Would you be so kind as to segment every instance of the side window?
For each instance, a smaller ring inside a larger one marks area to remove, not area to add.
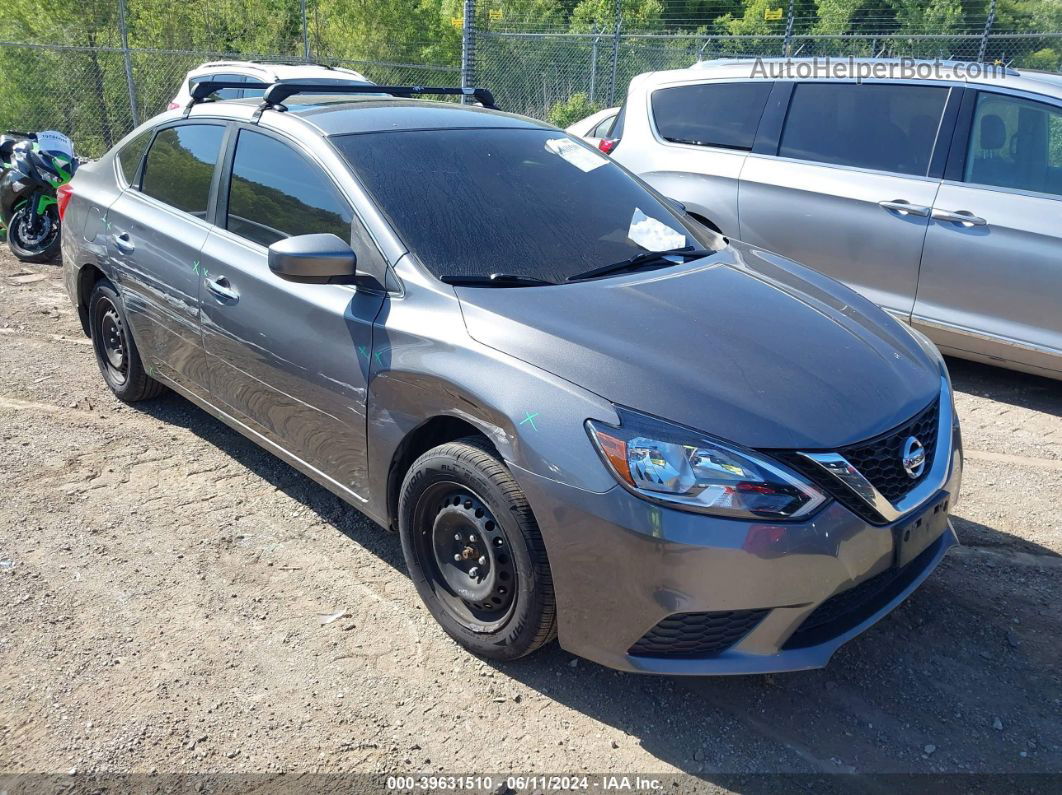
[[[806,83],[795,86],[781,139],[779,156],[912,175],[927,174],[938,129],[949,89],[941,86],[835,83]]]
[[[978,95],[965,167],[964,182],[1062,195],[1062,108],[1011,96],[982,92]]]
[[[286,237],[315,233],[332,233],[349,243],[351,236],[352,212],[345,200],[340,197],[330,180],[314,165],[285,144],[273,138],[244,129],[239,133],[232,169],[226,225],[233,233],[266,246]]]
[[[190,79],[189,84],[190,89],[199,82],[208,81],[225,81],[246,82],[247,78],[241,75],[235,74],[211,74],[198,76]],[[212,93],[211,97],[222,100],[239,98],[242,93],[242,89],[234,88],[223,88]]]
[[[651,100],[653,117],[660,135],[667,141],[740,150],[751,150],[759,121],[772,88],[770,81],[743,83],[715,83],[692,85],[661,89],[654,92]]]
[[[201,219],[206,217],[211,182],[225,128],[217,125],[191,124],[164,129],[158,133],[147,154],[140,188],[145,194]]]
[[[589,137],[603,138],[607,136],[615,120],[616,116],[609,116],[604,119],[590,132]]]
[[[133,180],[154,130],[149,129],[132,139],[119,150],[116,157],[123,177],[127,183],[132,184]]]

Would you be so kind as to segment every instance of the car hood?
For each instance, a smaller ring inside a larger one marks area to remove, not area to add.
[[[846,287],[770,252],[734,243],[709,257],[675,267],[559,286],[527,288],[456,288],[469,334],[477,341],[543,369],[610,400],[752,448],[833,448],[875,436],[903,422],[939,395],[941,372],[937,359],[922,349],[897,321]]]

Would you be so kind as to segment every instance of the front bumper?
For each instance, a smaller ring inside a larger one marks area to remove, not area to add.
[[[535,512],[549,556],[558,608],[558,640],[564,649],[607,666],[626,671],[678,675],[761,674],[823,667],[838,648],[888,614],[926,579],[957,539],[950,523],[901,574],[892,576],[895,555],[893,526],[872,526],[835,501],[805,523],[756,523],[717,518],[669,509],[641,500],[618,487],[603,493],[588,492],[512,467]],[[724,617],[732,610],[747,632],[726,649],[705,657],[643,656],[629,651],[663,620],[681,614],[713,613]],[[801,643],[788,642],[815,611],[832,597],[863,585],[874,595],[844,621],[819,626],[816,634],[800,633]],[[961,448],[955,447],[942,495],[957,496],[961,475]]]

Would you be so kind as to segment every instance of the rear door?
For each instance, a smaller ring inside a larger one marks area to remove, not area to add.
[[[257,129],[240,128],[220,190],[217,227],[209,234],[203,251],[200,290],[203,341],[210,366],[212,398],[241,421],[358,496],[364,491],[366,459],[365,401],[372,350],[372,324],[383,303],[383,292],[361,285],[311,284],[288,281],[269,271],[266,248],[274,242],[295,235],[330,232],[353,244],[360,272],[383,274],[383,258],[354,214],[352,206],[319,163],[293,142]]]
[[[946,177],[937,196],[927,237],[913,321],[944,347],[1062,372],[1062,102],[1032,95],[1021,95],[984,90],[970,91],[961,113]]]
[[[206,384],[205,364],[199,328],[198,284],[201,249],[209,231],[221,146],[227,127],[219,122],[185,122],[169,125],[158,130],[150,144],[135,182],[111,205],[103,221],[107,250],[139,349],[144,353],[146,366],[201,394]],[[133,167],[135,151],[131,149],[130,162],[121,168]]]
[[[896,315],[908,318],[914,304],[920,256],[940,178],[931,176],[934,149],[951,90],[947,85],[808,82],[795,85],[775,150],[750,154],[742,170],[739,197],[740,239],[776,252],[844,282]]]

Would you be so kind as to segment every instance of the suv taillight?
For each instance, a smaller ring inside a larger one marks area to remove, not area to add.
[[[58,187],[56,191],[57,205],[57,209],[60,220],[62,220],[73,193],[72,187],[68,182]]]
[[[611,154],[619,142],[619,139],[601,138],[598,144],[599,150],[606,154]]]
[[[170,101],[167,106],[167,110],[171,110],[180,108],[181,107],[179,103],[174,102]]]

